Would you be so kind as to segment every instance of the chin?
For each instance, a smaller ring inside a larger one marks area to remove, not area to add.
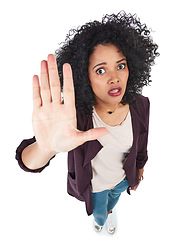
[[[115,97],[115,99],[111,99],[109,102],[109,104],[118,104],[122,101],[122,97],[118,96],[120,97]]]

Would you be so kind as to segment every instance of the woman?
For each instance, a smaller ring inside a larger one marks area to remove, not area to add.
[[[79,28],[70,31],[63,46],[56,53],[56,57],[50,53],[47,61],[41,61],[40,85],[38,76],[33,76],[33,126],[35,137],[22,141],[16,152],[16,157],[20,165],[25,171],[36,172],[41,172],[58,152],[68,152],[68,193],[80,200],[85,202],[88,215],[94,214],[95,228],[99,233],[106,222],[108,232],[113,234],[115,230],[112,220],[112,210],[117,203],[121,194],[125,189],[129,193],[130,189],[136,190],[140,182],[143,178],[144,166],[148,158],[147,153],[147,148],[149,117],[149,99],[141,95],[143,86],[147,85],[151,82],[150,73],[155,57],[159,55],[157,51],[158,46],[152,41],[149,30],[133,15],[122,12],[118,14],[106,15],[101,22],[96,21],[88,23]]]

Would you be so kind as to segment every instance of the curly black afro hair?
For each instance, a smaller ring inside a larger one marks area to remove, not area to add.
[[[126,91],[122,100],[123,105],[127,103],[131,104],[133,100],[133,96],[138,93],[141,93],[143,86],[147,86],[151,82],[150,77],[151,67],[154,63],[155,57],[159,55],[157,51],[158,45],[154,43],[150,35],[150,31],[145,24],[141,24],[136,15],[126,14],[123,10],[117,14],[107,15],[103,17],[101,22],[97,21],[89,22],[82,26],[75,29],[70,30],[62,47],[55,52],[60,76],[61,86],[63,86],[63,80],[62,67],[64,63],[69,63],[72,68],[74,81],[76,102],[76,109],[85,113],[92,113],[92,108],[95,104],[95,100],[93,90],[92,90],[88,74],[89,58],[97,44],[106,44],[111,43],[117,46],[123,53],[127,60],[129,75]]]

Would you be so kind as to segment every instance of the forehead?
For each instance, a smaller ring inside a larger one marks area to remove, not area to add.
[[[95,47],[93,52],[90,56],[89,60],[91,61],[89,62],[95,62],[103,60],[103,61],[109,59],[114,59],[118,60],[123,57],[124,57],[124,56],[121,50],[115,45],[111,44],[108,44],[104,45],[100,44]]]

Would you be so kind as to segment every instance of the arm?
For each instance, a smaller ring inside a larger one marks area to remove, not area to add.
[[[31,166],[26,167],[27,163],[24,163],[22,159],[23,157],[22,158],[23,153],[29,146],[33,145],[36,141],[35,137],[32,138],[23,140],[17,148],[15,157],[18,162],[19,165],[24,171],[29,172],[37,173],[43,171],[45,167],[47,167],[49,164],[51,159],[55,157],[55,154],[47,163],[47,164],[39,168],[38,166],[37,168],[33,167],[31,169]]]
[[[143,179],[144,168],[140,169],[138,169],[138,173],[139,181],[138,185],[134,186],[136,187],[131,188],[131,190],[134,190],[135,192],[138,187],[140,183]]]
[[[139,181],[138,185],[131,189],[136,191],[136,190],[140,183],[143,179],[144,167],[148,159],[148,153],[147,149],[148,141],[149,123],[149,117],[150,107],[150,103],[148,98],[146,98],[147,100],[144,111],[146,115],[145,124],[146,128],[146,132],[141,135],[140,134],[139,141],[139,151],[137,157],[137,166]]]
[[[142,133],[139,137],[138,149],[138,153],[136,161],[137,163],[137,169],[143,169],[148,159],[148,153],[147,149],[148,141],[149,125],[149,121],[150,107],[150,103],[148,98],[146,98],[146,102],[144,107],[143,114],[145,115],[144,124],[146,128],[146,132]]]
[[[27,168],[31,170],[40,169],[47,165],[49,163],[50,159],[51,159],[57,154],[54,152],[50,152],[42,150],[44,149],[39,148],[39,145],[35,142],[27,147],[22,151],[21,158],[25,166],[27,166]]]
[[[33,116],[32,118],[33,126],[36,142],[26,147],[23,151],[21,155],[22,162],[27,168],[32,169],[37,169],[41,168],[46,165],[53,156],[59,152],[67,152],[83,144],[84,142],[94,140],[108,133],[108,129],[104,128],[92,129],[85,132],[77,130],[77,124],[75,102],[75,97],[71,66],[68,64],[64,64],[63,68],[64,84],[63,89],[64,103],[62,103],[61,96],[61,89],[56,60],[54,55],[50,54],[48,57],[48,61],[41,61],[41,68],[40,83],[38,75],[33,77]]]

